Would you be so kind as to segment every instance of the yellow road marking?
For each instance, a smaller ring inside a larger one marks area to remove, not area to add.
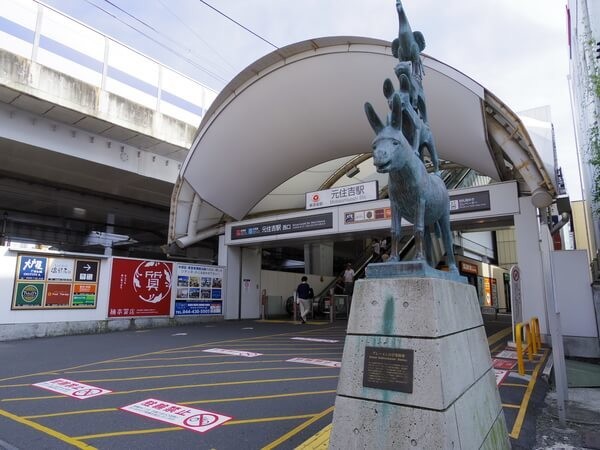
[[[0,415],[17,422],[30,427],[38,431],[42,432],[59,440],[74,446],[81,449],[95,450],[95,448],[80,441],[79,439],[70,437],[57,431],[23,418],[3,410],[0,410]]]
[[[202,375],[222,374],[233,373],[257,372],[260,371],[291,370],[314,369],[334,369],[333,367],[321,366],[315,366],[303,365],[305,366],[291,367],[271,367],[247,369],[238,369],[214,371],[191,372],[189,373],[160,375],[136,377],[122,378],[97,379],[93,380],[82,380],[80,381],[86,383],[93,382],[101,382],[132,381],[139,380],[156,379],[180,377]]]
[[[502,383],[502,386],[512,387],[516,387],[527,388],[528,386],[527,384],[509,383]]]
[[[76,439],[85,440],[112,437],[119,436],[138,435],[165,432],[182,431],[186,428],[176,427],[166,427],[161,428],[138,430],[134,430],[115,432],[103,433],[91,435],[78,436]],[[272,422],[278,421],[302,419],[314,417],[314,414],[303,414],[305,415],[283,416],[270,417],[253,419],[233,420],[224,423],[223,425],[237,425],[257,423]]]
[[[213,399],[193,400],[195,401],[180,402],[180,404],[189,405],[211,403],[220,403],[242,401],[264,400],[280,398],[327,394],[336,393],[335,389],[331,390],[313,391],[290,393],[266,395],[259,396]],[[53,417],[72,415],[110,412],[118,410],[118,408],[105,408],[101,409],[71,411],[27,416],[22,416],[27,419],[35,419]]]
[[[10,380],[43,375],[57,375],[64,372],[95,365],[124,361],[128,359],[145,356],[156,355],[172,350],[190,348],[201,346],[211,346],[228,343],[254,340],[264,338],[268,338],[284,336],[294,336],[300,334],[309,334],[318,331],[324,331],[322,330],[306,330],[299,333],[295,331],[262,336],[249,337],[237,339],[215,341],[203,344],[199,344],[181,347],[174,347],[171,349],[167,349],[121,357],[74,366],[66,368],[49,371],[38,372],[10,377],[0,378],[0,382]],[[332,327],[329,329],[336,329],[336,327]]]
[[[270,450],[275,448],[279,445],[286,441],[313,423],[319,420],[323,417],[329,414],[333,411],[334,407],[333,405],[322,412],[314,416],[310,419],[291,430],[276,440],[265,446],[260,450]]]
[[[513,439],[518,439],[525,418],[526,412],[531,395],[537,379],[537,376],[547,355],[547,351],[544,349],[544,354],[542,358],[537,365],[528,384],[527,389],[525,393],[518,413],[510,435]]]
[[[505,346],[505,344],[503,343],[501,343],[495,347],[491,349],[490,348],[490,353],[494,353],[496,352]],[[493,356],[492,357],[493,359]]]
[[[235,364],[255,364],[259,361],[232,361],[230,362],[220,362],[202,363],[196,364],[199,366],[230,365]],[[96,379],[78,380],[84,382],[95,382],[112,381],[127,380],[140,379],[140,377],[133,378],[100,379]],[[31,386],[31,383],[20,383],[22,384],[4,385],[0,385],[0,388],[7,388],[22,387]],[[272,362],[283,362],[284,360],[280,359],[275,360],[263,360],[259,362],[263,363]],[[162,375],[166,377],[171,376],[181,376],[178,374],[174,375]],[[169,367],[174,367],[176,368],[181,366],[176,365],[166,366]],[[189,373],[192,374],[202,373],[203,372]],[[187,374],[181,374],[182,377]]]
[[[488,345],[491,346],[495,344],[502,339],[512,333],[512,327],[508,327],[488,337]]]
[[[185,364],[175,364],[153,365],[129,367],[117,367],[96,369],[82,370],[68,371],[62,372],[66,374],[93,373],[104,372],[127,371],[135,370],[158,369],[170,368],[193,367],[208,365],[207,363],[187,363]],[[293,356],[298,357],[303,356],[301,352],[297,352],[293,353],[274,353],[264,354],[263,356],[269,357],[286,356]],[[311,356],[316,355],[341,355],[342,351],[338,352],[311,352]],[[243,362],[234,361],[230,362],[218,363],[220,362],[210,363],[210,365],[225,364],[238,364]],[[259,363],[266,362],[268,361],[253,360],[242,363]],[[215,357],[223,356],[228,357],[228,355],[218,355]]]
[[[184,385],[168,386],[153,388],[139,389],[124,391],[113,392],[105,395],[124,395],[133,393],[148,392],[153,392],[167,390],[222,386],[237,385],[267,383],[293,381],[327,379],[338,378],[338,375],[332,375],[330,376],[296,377],[290,378],[271,379],[251,380],[225,382]],[[65,398],[61,395],[55,395],[53,396],[25,397],[19,398],[7,398],[0,400],[0,402],[7,402],[26,401],[46,399]]]
[[[28,419],[36,419],[54,417],[58,417],[72,415],[78,415],[100,413],[117,411],[119,408],[104,408],[100,409],[81,410],[75,411],[68,411],[56,413],[51,413],[34,415],[22,416],[23,418]]]

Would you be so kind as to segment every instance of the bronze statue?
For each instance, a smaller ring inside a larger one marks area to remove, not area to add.
[[[370,103],[365,103],[365,111],[370,124],[376,134],[373,144],[373,160],[378,172],[389,173],[388,189],[392,212],[391,238],[392,242],[389,262],[399,261],[399,241],[401,234],[401,219],[405,218],[413,224],[416,250],[414,260],[428,262],[430,266],[435,263],[432,258],[430,227],[434,228],[437,234],[442,236],[450,272],[458,274],[453,251],[453,244],[449,216],[449,199],[447,189],[439,174],[439,164],[432,133],[428,124],[422,83],[423,69],[420,53],[425,48],[425,41],[421,32],[412,32],[400,0],[396,0],[399,22],[399,33],[392,45],[392,52],[400,61],[394,69],[399,82],[399,89],[395,90],[391,80],[386,79],[384,83],[384,94],[392,111],[387,116],[387,124],[383,124]],[[425,149],[429,152],[436,173],[428,173],[423,161]]]

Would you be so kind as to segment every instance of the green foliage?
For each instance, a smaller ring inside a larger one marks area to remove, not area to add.
[[[593,183],[592,192],[594,209],[596,213],[600,214],[600,129],[597,120],[588,132],[588,147],[589,163],[593,168]]]
[[[596,213],[600,215],[600,130],[598,112],[596,110],[596,119],[593,124],[588,130],[588,146],[587,150],[589,159],[588,161],[593,169],[593,180],[592,193],[593,207]],[[584,50],[587,54],[587,60],[589,65],[587,94],[593,102],[597,104],[597,100],[600,99],[600,69],[597,62],[595,53],[596,45],[596,40],[591,38],[589,34],[584,42]]]

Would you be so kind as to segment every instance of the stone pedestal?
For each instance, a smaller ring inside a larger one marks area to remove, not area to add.
[[[475,289],[467,284],[449,280],[432,278],[381,278],[361,280],[356,282],[339,380],[329,449],[511,449]]]

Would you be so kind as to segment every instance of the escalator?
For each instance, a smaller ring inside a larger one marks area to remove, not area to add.
[[[489,184],[490,179],[480,175],[468,168],[454,168],[442,170],[440,175],[449,190]],[[336,277],[319,292],[315,296],[313,300],[313,316],[328,317],[330,305],[337,305],[334,297],[332,302],[331,291],[336,282]],[[355,267],[355,280],[364,278],[366,266],[373,261],[374,257],[371,246],[369,244],[353,262],[351,266]],[[413,258],[415,253],[414,236],[410,233],[405,235],[401,236],[399,244],[399,260],[409,260]],[[445,256],[444,248],[440,238],[432,236],[432,246],[434,266],[436,266],[444,260]],[[289,297],[286,302],[286,309],[289,315],[293,315],[293,297]],[[346,311],[338,311],[336,306],[336,317],[346,317]],[[338,275],[342,276],[343,272]]]

